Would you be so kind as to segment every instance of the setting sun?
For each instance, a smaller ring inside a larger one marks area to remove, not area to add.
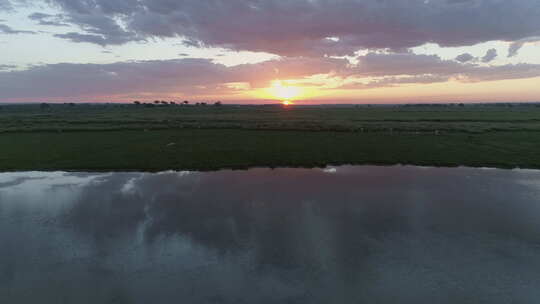
[[[274,96],[279,99],[284,100],[283,104],[286,105],[291,104],[291,100],[292,100],[296,99],[302,95],[302,90],[300,87],[285,85],[280,81],[274,81],[270,89],[270,93]]]

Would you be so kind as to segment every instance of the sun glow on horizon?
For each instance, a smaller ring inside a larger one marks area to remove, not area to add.
[[[291,104],[293,100],[300,98],[303,94],[303,89],[296,86],[284,85],[282,81],[278,80],[274,81],[269,89],[269,93],[273,96],[283,101],[283,105]]]

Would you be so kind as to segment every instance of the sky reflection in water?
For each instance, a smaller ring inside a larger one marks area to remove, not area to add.
[[[482,303],[537,303],[540,294],[540,171],[456,168],[386,167],[341,167],[325,169],[260,169],[206,173],[179,172],[149,173],[0,173],[0,303],[216,303]]]

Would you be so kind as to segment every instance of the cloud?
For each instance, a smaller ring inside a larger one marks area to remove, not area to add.
[[[509,46],[508,57],[515,57],[519,52],[523,46],[527,43],[540,41],[540,37],[530,37],[532,38],[522,39],[514,42]]]
[[[425,74],[423,75],[418,75],[410,76],[412,75],[402,76],[390,76],[380,77],[376,79],[365,82],[357,81],[350,82],[340,86],[339,89],[356,90],[398,86],[404,84],[427,84],[445,82],[449,80],[451,76]]]
[[[458,75],[463,78],[460,80],[467,82],[476,82],[500,80],[519,79],[538,77],[540,76],[540,64],[528,64],[522,63],[520,64],[509,64],[500,66],[482,67],[478,66],[470,67]]]
[[[185,96],[224,94],[234,93],[235,89],[227,84],[234,83],[245,83],[251,88],[267,87],[273,79],[283,79],[300,78],[318,74],[326,74],[343,69],[346,65],[346,61],[341,59],[290,58],[274,60],[256,64],[247,64],[230,67],[214,63],[210,60],[186,58],[174,60],[121,62],[109,64],[70,64],[66,63],[34,66],[22,71],[0,72],[0,100],[20,98],[71,98],[98,97],[130,94],[141,95],[149,93],[154,95],[181,94]],[[32,86],[27,85],[32,82]]]
[[[68,39],[69,40],[76,43],[90,43],[97,44],[104,47],[108,45],[115,44],[121,44],[130,41],[130,39],[122,35],[114,37],[110,36],[106,36],[97,34],[83,34],[75,32],[71,32],[64,34],[55,34],[54,36],[58,38]]]
[[[4,24],[0,24],[0,34],[8,34],[12,35],[17,34],[36,34],[36,32],[24,30],[16,30],[7,25]]]
[[[358,57],[358,64],[352,65],[345,59],[302,57],[276,59],[254,64],[244,64],[230,67],[215,63],[208,59],[189,58],[170,60],[140,61],[131,61],[106,64],[53,64],[33,66],[26,70],[0,71],[0,100],[29,99],[47,99],[64,98],[81,99],[114,97],[118,99],[135,98],[139,99],[172,96],[193,98],[199,96],[218,96],[221,100],[249,90],[268,87],[272,80],[297,80],[310,81],[311,77],[319,75],[338,80],[336,87],[344,89],[364,89],[411,84],[422,84],[445,82],[451,79],[461,82],[473,82],[540,77],[540,64],[525,64],[494,66],[484,66],[474,63],[462,63],[452,60],[446,60],[434,55],[419,55],[411,53],[370,53]]]
[[[476,58],[469,53],[465,53],[456,57],[455,60],[460,62],[463,63],[472,61]]]
[[[60,15],[53,15],[42,13],[37,12],[28,16],[29,19],[36,21],[39,25],[50,26],[69,26],[68,24],[62,21],[62,16]]]
[[[14,65],[4,64],[0,64],[0,71],[4,70],[8,70],[16,68],[16,66]]]
[[[420,55],[412,53],[395,53],[389,54],[369,53],[357,58],[359,62],[357,66],[347,68],[345,79],[354,80],[351,82],[347,82],[339,88],[346,89],[361,89],[383,87],[404,84],[424,84],[442,82],[452,79],[462,82],[475,82],[501,80],[529,78],[540,76],[540,64],[524,64],[493,66],[483,66],[471,63],[460,63],[453,60],[444,60],[435,55]],[[370,79],[363,82],[362,79]]]
[[[379,0],[203,0],[36,0],[31,3],[48,3],[58,11],[51,14],[36,12],[29,15],[29,19],[46,26],[73,26],[69,30],[52,35],[76,43],[90,43],[105,47],[172,37],[183,45],[195,48],[218,47],[233,50],[258,51],[281,55],[281,59],[229,67],[204,59],[187,58],[182,52],[177,60],[119,62],[107,64],[54,64],[33,66],[24,71],[4,69],[0,73],[0,99],[17,98],[77,98],[107,96],[154,94],[182,94],[196,96],[206,94],[233,94],[244,88],[265,88],[272,79],[294,79],[309,82],[307,78],[321,74],[328,78],[337,79],[343,86],[357,89],[412,84],[425,84],[453,80],[467,82],[535,77],[539,75],[539,65],[531,64],[488,66],[481,64],[492,62],[498,55],[495,49],[488,50],[483,57],[475,57],[468,53],[461,54],[453,60],[445,60],[435,55],[421,55],[410,52],[409,48],[429,43],[436,43],[442,46],[466,46],[493,40],[503,40],[511,43],[509,56],[515,56],[524,44],[540,40],[540,3],[536,0],[418,0],[399,1]],[[14,29],[0,22],[0,34],[29,34],[34,32]],[[357,57],[358,65],[335,57],[344,55],[356,56],[358,50],[366,50],[368,54]],[[11,9],[22,4],[26,0],[0,1],[0,9]]]
[[[126,30],[124,24],[122,24],[120,15],[124,16],[122,9],[127,13],[128,6],[122,6],[118,4],[121,2],[129,2],[134,5],[138,0],[129,1],[125,0],[119,1],[83,1],[75,0],[63,1],[51,0],[46,2],[55,4],[62,9],[62,13],[55,16],[57,20],[61,20],[62,23],[69,23],[77,26],[82,30],[79,32],[70,32],[62,34],[56,34],[55,37],[69,40],[76,43],[90,43],[103,46],[124,44],[133,41],[142,41],[145,39],[133,31]]]
[[[524,46],[524,42],[519,41],[512,43],[509,48],[508,57],[515,57],[518,53],[520,49]]]
[[[136,40],[160,37],[180,37],[192,45],[201,46],[223,47],[235,50],[261,51],[287,56],[340,55],[351,54],[356,50],[369,48],[401,50],[431,42],[446,46],[464,46],[492,40],[515,41],[540,35],[540,3],[536,0],[430,0],[389,1],[383,0],[342,0],[338,1],[318,0],[210,0],[206,1],[194,0],[175,1],[161,0],[47,0],[53,5],[60,8],[70,22],[81,27],[84,32],[59,37],[78,42],[88,42],[103,45],[121,44]],[[327,39],[332,36],[339,39]]]
[[[482,62],[487,63],[488,63],[494,60],[498,55],[497,50],[495,49],[489,49],[486,53],[481,59]]]
[[[12,8],[12,6],[10,1],[8,0],[0,0],[0,11],[5,10],[5,11],[13,9]]]
[[[463,70],[465,66],[460,63],[452,60],[442,60],[438,55],[420,55],[412,53],[393,53],[389,54],[377,53],[369,53],[365,55],[357,57],[359,64],[350,70],[352,74],[367,77],[373,77],[403,75],[448,74],[452,74]]]

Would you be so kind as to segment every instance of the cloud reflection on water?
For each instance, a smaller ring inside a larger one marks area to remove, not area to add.
[[[530,303],[539,298],[540,273],[540,172],[515,170],[445,169],[406,167],[338,167],[332,174],[319,170],[295,169],[261,169],[207,173],[187,172],[92,174],[80,173],[0,173],[0,182],[8,186],[0,188],[0,242],[4,248],[0,254],[0,302],[24,301],[95,303],[167,303],[174,299],[200,303],[274,303],[286,301],[293,303],[345,303],[363,301],[382,303],[430,302],[435,303]]]

